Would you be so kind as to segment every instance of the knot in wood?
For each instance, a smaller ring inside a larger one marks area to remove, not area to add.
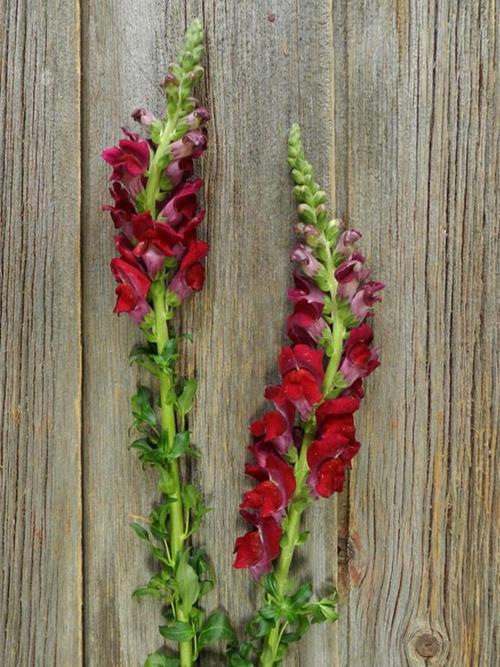
[[[428,658],[436,656],[441,651],[441,642],[439,637],[434,634],[426,632],[427,633],[418,634],[415,639],[415,650],[421,657]]]
[[[338,565],[345,565],[353,558],[354,554],[354,549],[350,539],[345,537],[339,537],[337,542],[338,558]]]

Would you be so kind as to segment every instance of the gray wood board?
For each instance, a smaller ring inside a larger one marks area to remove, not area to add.
[[[0,502],[2,521],[0,548],[0,664],[10,667],[82,664],[82,600],[81,444],[80,253],[80,113],[79,20],[77,4],[48,1],[42,7],[19,2],[2,2],[0,16],[1,71],[0,76],[0,264],[1,268],[0,341]]]
[[[194,345],[186,345],[183,367],[198,377],[199,391],[190,426],[204,457],[191,466],[212,510],[199,537],[211,555],[219,583],[208,604],[227,608],[242,626],[256,603],[256,588],[246,573],[231,569],[233,539],[246,528],[236,515],[240,494],[249,486],[243,475],[248,422],[264,410],[263,387],[277,379],[276,356],[283,341],[294,207],[286,162],[286,135],[291,122],[301,122],[307,151],[335,211],[364,233],[363,248],[376,277],[388,283],[375,323],[383,364],[367,384],[367,397],[357,419],[362,447],[343,495],[317,504],[306,521],[313,535],[296,568],[298,578],[339,582],[341,619],[336,626],[318,626],[288,655],[286,666],[328,667],[468,666],[497,664],[494,593],[498,577],[495,537],[498,515],[496,439],[498,418],[497,318],[498,147],[495,2],[322,0],[313,3],[132,0],[81,3],[81,26],[78,3],[32,5],[6,0],[1,4],[1,257],[0,404],[2,412],[0,495],[3,522],[0,591],[0,663],[10,667],[29,665],[139,665],[158,644],[158,604],[131,600],[131,589],[145,582],[155,566],[128,526],[133,515],[146,516],[157,497],[155,478],[144,474],[128,446],[129,400],[141,375],[127,364],[128,351],[140,336],[129,319],[112,316],[114,284],[107,265],[114,252],[112,223],[99,207],[107,199],[108,169],[99,156],[102,148],[116,142],[135,105],[161,110],[160,83],[190,18],[203,17],[207,37],[206,78],[199,95],[212,113],[209,149],[202,162],[207,215],[203,233],[211,244],[205,291],[183,306],[180,327],[194,335]],[[223,665],[220,654],[205,655],[201,665]],[[80,329],[83,343],[83,381],[80,368]]]

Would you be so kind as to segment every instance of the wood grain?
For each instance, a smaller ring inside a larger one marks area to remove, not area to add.
[[[211,149],[204,163],[208,209],[207,236],[213,248],[208,261],[208,288],[185,308],[185,328],[195,334],[194,367],[201,383],[192,422],[195,439],[204,453],[204,461],[195,471],[213,512],[207,517],[202,535],[214,562],[219,584],[214,601],[227,609],[241,627],[256,607],[258,591],[246,572],[232,570],[234,538],[248,529],[236,515],[240,496],[249,485],[243,476],[249,421],[265,410],[264,386],[277,381],[276,357],[285,338],[286,293],[290,278],[289,257],[295,211],[286,161],[287,132],[292,122],[299,120],[307,136],[310,150],[326,188],[333,192],[333,106],[332,27],[329,3],[316,3],[316,7],[282,2],[233,3],[213,2],[192,5],[193,13],[202,12],[206,24],[208,52],[208,83],[205,96],[214,119],[211,128]],[[334,502],[317,506],[308,520],[316,525],[315,535],[296,570],[300,577],[320,585],[336,576],[336,519]],[[289,653],[288,665],[311,665],[326,659],[332,667],[336,664],[335,628],[315,628],[302,644]],[[220,656],[202,664],[221,665]]]
[[[157,493],[152,480],[148,487],[134,457],[126,450],[130,397],[136,372],[126,370],[126,356],[135,335],[132,324],[112,317],[112,284],[106,268],[112,252],[110,225],[96,209],[96,203],[105,199],[106,167],[98,162],[102,143],[116,141],[118,127],[125,122],[134,104],[161,101],[150,94],[173,54],[188,17],[203,16],[206,25],[208,78],[203,93],[214,119],[210,130],[211,148],[204,162],[209,213],[205,233],[212,245],[206,291],[185,307],[181,327],[195,334],[189,365],[199,378],[200,388],[192,423],[195,439],[205,457],[193,472],[213,509],[201,537],[212,555],[220,586],[211,603],[224,606],[241,621],[250,614],[256,590],[246,574],[231,570],[233,540],[245,527],[238,521],[237,506],[246,484],[243,475],[248,421],[264,407],[263,388],[275,375],[276,356],[282,341],[293,208],[285,158],[287,129],[298,118],[312,134],[310,148],[316,156],[319,170],[330,180],[333,141],[331,52],[319,47],[332,39],[331,18],[327,4],[301,18],[304,26],[321,39],[306,42],[299,28],[299,12],[283,2],[265,3],[188,3],[183,10],[169,2],[164,13],[156,2],[143,3],[139,16],[133,3],[89,4],[84,12],[84,100],[93,100],[92,105],[84,103],[84,306],[85,370],[84,396],[87,655],[88,664],[137,664],[157,643],[153,605],[144,610],[128,598],[131,586],[144,580],[147,565],[144,550],[127,528],[130,513],[146,514]],[[330,527],[319,532],[318,539],[327,549],[315,549],[316,565],[308,564],[307,572],[314,570],[319,582],[335,573],[335,515],[333,506],[317,509],[317,521]],[[330,634],[317,632],[302,648],[303,660],[310,663],[317,651],[333,653]],[[220,655],[203,661],[207,664],[221,664]],[[101,345],[103,340],[114,340],[113,348]],[[127,484],[109,484],[114,476]],[[304,59],[299,62],[299,45]]]
[[[1,3],[0,20],[1,69],[0,80],[0,264],[1,268],[0,289],[0,503],[2,518],[0,546],[0,664],[7,667],[80,665],[82,660],[81,579],[80,388],[80,230],[79,27],[77,3],[44,2],[43,8],[14,0]]]
[[[113,225],[108,215],[100,211],[100,204],[108,201],[107,182],[110,171],[100,156],[102,148],[115,144],[120,137],[120,127],[134,124],[129,115],[133,108],[140,105],[160,107],[161,95],[158,83],[163,79],[167,56],[171,57],[184,28],[184,14],[171,26],[173,43],[165,35],[164,2],[141,1],[141,12],[134,0],[106,2],[96,1],[83,4],[82,27],[84,48],[82,53],[83,135],[83,210],[82,214],[84,371],[83,393],[85,593],[84,619],[85,627],[85,664],[95,666],[142,665],[147,655],[161,644],[157,628],[161,621],[158,604],[147,601],[139,603],[131,599],[131,592],[149,579],[153,566],[143,545],[129,528],[133,515],[147,516],[157,496],[155,479],[144,475],[135,455],[129,450],[130,398],[139,379],[136,369],[128,367],[128,354],[134,341],[140,340],[140,333],[127,317],[119,318],[112,314],[114,303],[114,282],[109,269],[109,261],[114,254]]]
[[[334,2],[336,44],[341,44],[342,61],[336,71],[337,183],[339,204],[353,226],[365,232],[365,248],[377,275],[389,285],[375,329],[382,344],[383,368],[369,381],[367,401],[360,415],[362,448],[350,481],[348,546],[352,557],[342,572],[348,593],[348,609],[342,623],[347,628],[341,664],[379,667],[428,665],[455,666],[498,664],[494,599],[498,571],[495,556],[495,523],[498,519],[498,496],[495,464],[498,417],[498,357],[496,286],[498,223],[498,137],[497,115],[495,4],[491,2]]]
[[[287,130],[294,120],[301,122],[307,151],[336,211],[364,233],[363,247],[376,276],[388,286],[374,325],[384,364],[367,383],[367,399],[358,417],[362,447],[345,494],[317,505],[307,519],[314,536],[296,569],[297,577],[339,581],[342,617],[336,627],[319,626],[288,656],[286,667],[489,667],[497,664],[498,506],[498,297],[498,42],[495,0],[422,0],[210,1],[120,0],[33,4],[4,0],[0,5],[1,66],[0,107],[1,274],[0,385],[1,424],[0,495],[2,518],[0,593],[0,664],[9,667],[136,666],[158,645],[158,605],[130,599],[131,590],[146,581],[153,565],[128,525],[132,515],[146,515],[157,496],[155,479],[144,475],[128,445],[129,399],[140,376],[127,365],[128,352],[138,335],[132,322],[112,315],[114,285],[107,265],[113,253],[112,224],[99,208],[106,199],[108,169],[99,157],[101,149],[116,142],[135,105],[161,109],[160,82],[190,18],[203,17],[207,36],[206,76],[200,95],[211,111],[210,147],[202,164],[208,217],[203,232],[211,244],[205,291],[184,306],[179,327],[194,334],[194,345],[185,347],[184,368],[198,376],[200,390],[190,426],[204,457],[191,471],[213,509],[199,535],[212,557],[219,583],[208,604],[227,608],[241,628],[256,602],[256,589],[245,572],[231,570],[233,538],[244,529],[235,511],[246,484],[243,474],[248,422],[264,410],[263,387],[277,378],[276,356],[283,341],[294,208],[285,159]],[[225,664],[216,651],[201,660],[202,667]],[[83,343],[83,378],[80,367],[80,329]],[[80,276],[80,190],[82,194]]]

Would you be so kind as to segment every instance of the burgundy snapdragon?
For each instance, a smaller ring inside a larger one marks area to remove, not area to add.
[[[113,171],[110,178],[111,181],[123,184],[132,197],[136,197],[143,188],[144,182],[144,175],[149,166],[151,153],[150,146],[147,140],[143,139],[137,134],[129,131],[123,128],[126,138],[119,141],[119,145],[104,150],[102,154],[103,159],[113,167]]]
[[[293,275],[294,286],[287,291],[294,310],[287,318],[287,336],[293,343],[280,351],[278,362],[282,382],[266,388],[265,395],[275,408],[251,424],[250,430],[254,443],[250,449],[258,464],[247,464],[247,472],[258,481],[257,486],[244,494],[239,512],[254,528],[236,541],[234,567],[249,567],[255,578],[271,570],[273,559],[279,555],[279,549],[269,548],[269,539],[265,537],[271,526],[275,536],[294,500],[294,494],[284,492],[269,469],[269,463],[280,460],[290,475],[299,474],[303,489],[289,480],[288,489],[294,488],[299,495],[308,492],[312,498],[327,497],[342,490],[352,460],[361,447],[356,437],[354,416],[364,395],[362,381],[379,365],[378,352],[374,347],[372,329],[366,320],[373,314],[373,305],[379,301],[383,283],[370,280],[364,257],[355,247],[362,236],[357,230],[344,230],[341,221],[328,219],[316,188],[308,202],[304,199],[308,171],[297,177],[300,215],[304,221],[295,226],[299,240],[291,254],[291,260],[298,265]],[[291,447],[296,449],[295,457],[290,458]]]
[[[208,253],[208,244],[197,239],[196,230],[206,214],[198,205],[197,195],[203,186],[203,179],[193,177],[193,161],[203,154],[207,142],[204,124],[209,118],[208,111],[198,106],[185,117],[186,133],[169,145],[163,173],[163,191],[150,202],[148,198],[148,181],[159,147],[153,139],[153,132],[148,140],[124,128],[125,137],[118,145],[104,150],[102,156],[112,166],[110,194],[113,200],[113,205],[104,205],[103,209],[109,211],[119,235],[114,241],[122,258],[112,261],[112,272],[118,284],[116,289],[117,301],[115,313],[127,312],[135,322],[141,323],[150,309],[151,299],[149,292],[152,282],[165,272],[170,291],[182,300],[203,288],[205,271],[202,261]],[[149,131],[159,122],[152,113],[142,108],[133,111],[132,117]]]

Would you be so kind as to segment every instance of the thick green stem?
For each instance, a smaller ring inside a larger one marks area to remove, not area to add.
[[[183,552],[185,539],[182,496],[178,460],[174,459],[168,462],[169,487],[170,495],[175,499],[169,504],[170,524],[170,556],[175,564],[179,554]],[[168,450],[173,447],[176,430],[175,414],[173,404],[170,399],[171,389],[171,383],[169,375],[163,374],[160,378],[160,415],[162,431],[166,434]],[[165,289],[163,283],[155,282],[152,286],[152,292],[155,315],[155,325],[157,352],[161,355],[169,337],[167,314],[165,303]],[[191,667],[193,663],[193,646],[191,640],[179,642],[180,660],[181,667]],[[174,610],[176,620],[185,622],[189,620],[182,611],[181,601],[175,601]]]
[[[275,571],[278,593],[282,596],[286,591],[290,569],[295,549],[299,541],[302,515],[307,504],[304,500],[305,493],[308,493],[306,483],[308,471],[307,456],[307,451],[314,437],[313,433],[306,431],[302,444],[299,456],[294,469],[296,481],[296,489],[289,508],[287,516],[286,536]],[[283,623],[279,620],[266,637],[260,660],[261,667],[272,667],[276,661],[282,631]]]
[[[323,236],[323,240],[326,251],[326,262],[325,267],[328,275],[333,321],[333,352],[330,358],[325,374],[323,385],[323,395],[325,396],[330,392],[333,387],[335,376],[339,367],[342,353],[343,341],[345,330],[344,324],[339,316],[336,301],[337,289],[338,285],[334,273],[335,269],[330,246],[327,240]]]
[[[177,105],[177,109],[168,120],[162,132],[160,140],[155,153],[149,167],[148,179],[145,190],[145,199],[147,209],[151,214],[154,221],[156,218],[156,211],[157,197],[159,192],[161,175],[166,166],[165,159],[169,152],[169,148],[172,141],[172,135],[175,129],[179,119],[179,105]]]
[[[308,496],[307,479],[309,471],[307,460],[307,451],[314,437],[314,425],[307,423],[299,456],[294,469],[296,481],[296,489],[287,514],[286,532],[279,559],[274,572],[276,578],[278,593],[282,596],[286,591],[290,570],[295,549],[299,541],[302,515],[307,504],[303,499]],[[333,343],[332,354],[326,369],[322,388],[323,400],[327,397],[333,388],[336,374],[339,368],[342,352],[345,328],[339,315],[336,303],[337,282],[334,276],[334,264],[329,244],[324,237],[326,253],[326,266],[329,283],[333,321],[332,327]],[[284,628],[284,621],[278,620],[267,636],[260,659],[260,667],[273,667],[277,661],[280,642]]]

